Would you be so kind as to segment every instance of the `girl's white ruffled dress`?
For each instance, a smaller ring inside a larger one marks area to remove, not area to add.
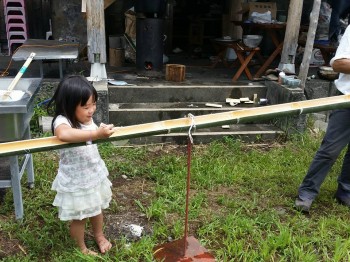
[[[111,188],[112,184],[108,178],[108,171],[105,164],[100,156],[96,143],[90,145],[59,149],[60,159],[58,173],[52,185],[51,189],[57,191],[53,204],[59,208],[59,216],[60,220],[81,220],[88,217],[92,217],[100,214],[102,210],[109,207],[109,203],[112,197],[112,193]],[[62,116],[58,116],[54,123],[54,128],[63,123],[71,126],[69,120]],[[92,122],[90,125],[81,125],[81,130],[97,130],[96,124]]]

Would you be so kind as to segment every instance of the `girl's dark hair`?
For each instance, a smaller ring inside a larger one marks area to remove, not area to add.
[[[85,77],[78,75],[72,75],[64,78],[59,84],[53,96],[49,102],[47,106],[47,111],[49,115],[53,115],[53,119],[51,125],[51,130],[54,135],[54,131],[53,124],[58,115],[65,116],[71,123],[73,128],[80,128],[80,125],[75,116],[76,107],[79,105],[84,106],[92,95],[93,101],[96,102],[98,98],[98,94],[93,86]]]

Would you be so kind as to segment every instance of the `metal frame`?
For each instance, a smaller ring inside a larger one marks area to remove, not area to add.
[[[25,157],[21,163],[19,163],[17,155],[9,157],[10,161],[10,168],[11,176],[9,180],[0,180],[0,188],[12,188],[14,205],[15,211],[15,215],[17,220],[21,220],[23,218],[24,214],[22,196],[21,184],[21,180],[25,171],[27,171],[27,180],[29,189],[34,187],[34,174],[33,161],[32,154],[24,154]],[[30,139],[30,127],[28,126],[25,133],[24,138],[26,139]]]
[[[33,39],[27,39],[23,44],[13,55],[12,59],[15,61],[19,61],[26,60],[31,52],[35,52],[36,54],[33,60],[38,60],[40,64],[40,75],[42,79],[44,77],[43,66],[43,60],[58,60],[59,66],[59,70],[60,78],[63,79],[63,64],[62,60],[73,59],[79,58],[78,57],[79,52],[78,49],[79,44],[75,42],[62,42],[53,40]]]

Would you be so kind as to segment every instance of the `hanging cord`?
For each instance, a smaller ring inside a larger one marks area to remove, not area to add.
[[[191,122],[188,133],[187,154],[187,176],[186,197],[185,218],[184,240],[183,253],[184,257],[186,257],[187,244],[188,228],[188,222],[189,202],[190,186],[191,166],[191,154],[193,142],[192,131],[195,127],[194,115],[188,113],[188,117],[190,117],[192,121]]]

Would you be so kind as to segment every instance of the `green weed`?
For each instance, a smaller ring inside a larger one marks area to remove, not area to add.
[[[349,209],[336,203],[332,197],[337,186],[336,180],[341,168],[341,157],[335,164],[321,189],[321,193],[314,203],[310,215],[305,215],[293,209],[293,204],[298,188],[321,141],[322,134],[316,135],[307,133],[292,137],[289,141],[267,145],[261,144],[245,144],[237,140],[228,138],[205,145],[195,145],[192,154],[189,206],[189,234],[194,236],[220,261],[350,261],[350,227],[348,221]],[[110,172],[111,181],[122,175],[127,175],[126,185],[134,181],[133,187],[137,186],[136,181],[146,181],[150,188],[145,188],[144,192],[152,192],[146,202],[143,195],[133,195],[131,200],[135,212],[143,215],[152,230],[137,241],[130,241],[122,236],[117,239],[111,239],[114,245],[110,252],[97,258],[87,257],[79,252],[70,238],[68,224],[57,220],[57,210],[51,205],[55,194],[50,189],[58,167],[58,156],[56,151],[34,154],[35,172],[35,189],[26,189],[25,179],[22,179],[25,216],[21,224],[15,221],[11,190],[8,190],[1,208],[0,237],[17,240],[26,253],[19,251],[1,258],[5,261],[153,261],[153,247],[171,240],[183,238],[186,193],[187,159],[185,146],[172,146],[170,150],[160,149],[152,146],[128,148],[115,147],[110,143],[99,144],[100,154],[105,161]],[[126,216],[117,199],[113,199],[106,213]],[[88,245],[95,247],[94,241],[88,238]],[[119,193],[120,188],[114,187],[114,191]]]

